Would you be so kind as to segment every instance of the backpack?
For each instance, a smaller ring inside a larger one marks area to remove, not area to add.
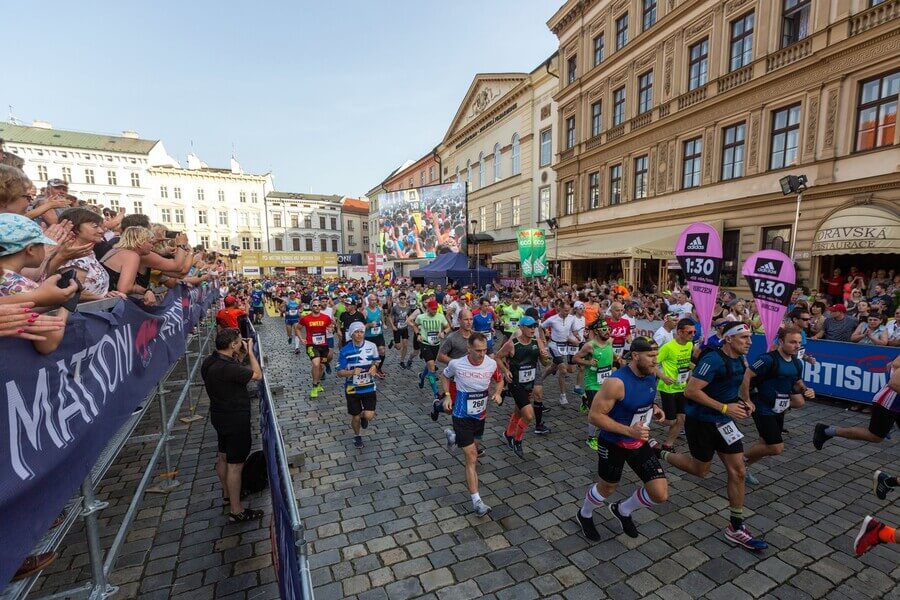
[[[777,367],[778,363],[778,349],[764,353],[771,356],[773,360],[773,368],[766,373],[754,376],[751,381],[750,386],[751,390],[758,389],[759,383],[767,380],[776,379],[778,375],[778,371]],[[802,380],[803,374],[802,362],[799,368],[792,359],[791,363],[797,371],[797,379]]]
[[[242,492],[251,493],[256,493],[265,489],[268,485],[268,477],[265,454],[259,449],[258,451],[252,452],[246,460],[242,472]]]
[[[702,349],[697,359],[697,363],[705,355],[714,352],[718,354],[724,365],[726,374],[724,378],[729,379],[733,378],[734,373],[730,358],[719,348],[706,345]]]

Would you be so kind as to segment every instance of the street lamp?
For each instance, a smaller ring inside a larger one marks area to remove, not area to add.
[[[558,246],[558,233],[554,233],[554,275],[558,280],[559,276]],[[558,229],[558,220],[555,218],[548,218],[546,222],[550,231],[556,232]]]
[[[473,218],[470,222],[472,226],[472,231],[473,233],[472,238],[475,242],[476,248],[476,289],[480,289],[480,241],[477,235],[477,228],[478,220]]]
[[[789,175],[780,179],[779,181],[782,192],[785,196],[796,193],[797,197],[794,226],[792,231],[791,240],[790,256],[792,261],[794,260],[795,245],[798,232],[800,209],[803,191],[807,189],[808,178],[804,175],[795,176]]]

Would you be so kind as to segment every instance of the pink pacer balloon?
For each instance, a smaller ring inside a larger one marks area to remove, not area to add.
[[[723,252],[721,240],[717,231],[707,223],[699,222],[690,225],[682,231],[676,244],[675,252],[691,294],[691,300],[695,307],[699,318],[704,341],[711,333],[712,316],[719,288],[719,282]]]
[[[796,286],[796,274],[794,265],[790,257],[779,251],[766,249],[752,254],[745,262],[742,268],[742,273],[746,279],[756,302],[768,346],[773,343],[783,320],[792,294]]]

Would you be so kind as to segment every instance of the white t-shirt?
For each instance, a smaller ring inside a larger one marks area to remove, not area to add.
[[[674,338],[674,330],[668,332],[663,325],[661,327],[657,329],[653,336],[654,340],[660,348],[666,343]]]
[[[453,379],[457,390],[464,392],[482,392],[488,390],[491,381],[497,369],[497,362],[487,355],[480,365],[472,365],[467,355],[463,357],[451,360],[443,372],[444,376]]]
[[[572,319],[572,327],[571,325],[572,332],[579,341],[584,341],[585,317],[579,317],[576,315],[571,315]]]
[[[551,341],[562,344],[568,343],[569,336],[573,334],[573,330],[574,316],[570,314],[563,319],[559,314],[555,314],[543,322],[541,326],[545,329],[550,329],[550,335]]]
[[[454,300],[450,303],[444,305],[444,311],[445,317],[449,315],[452,328],[459,328],[459,317],[460,307],[458,302]]]
[[[693,309],[693,305],[689,302],[686,302],[682,304],[674,303],[668,303],[668,308],[669,312],[678,314],[680,318],[689,318]]]

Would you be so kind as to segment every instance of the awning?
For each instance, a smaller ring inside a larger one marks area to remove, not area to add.
[[[567,238],[561,237],[558,241],[559,245],[557,250],[556,240],[547,240],[547,260],[578,260],[612,258],[624,258],[673,259],[675,246],[679,236],[687,224],[662,227],[653,227],[630,231],[618,231],[611,233],[587,234],[582,237]],[[519,252],[515,251],[495,255],[492,259],[493,264],[519,262]],[[720,219],[709,223],[721,233],[723,223]]]
[[[817,230],[812,246],[812,255],[834,255],[900,253],[900,216],[894,208],[877,204],[871,204],[848,207],[837,211],[827,218]]]

